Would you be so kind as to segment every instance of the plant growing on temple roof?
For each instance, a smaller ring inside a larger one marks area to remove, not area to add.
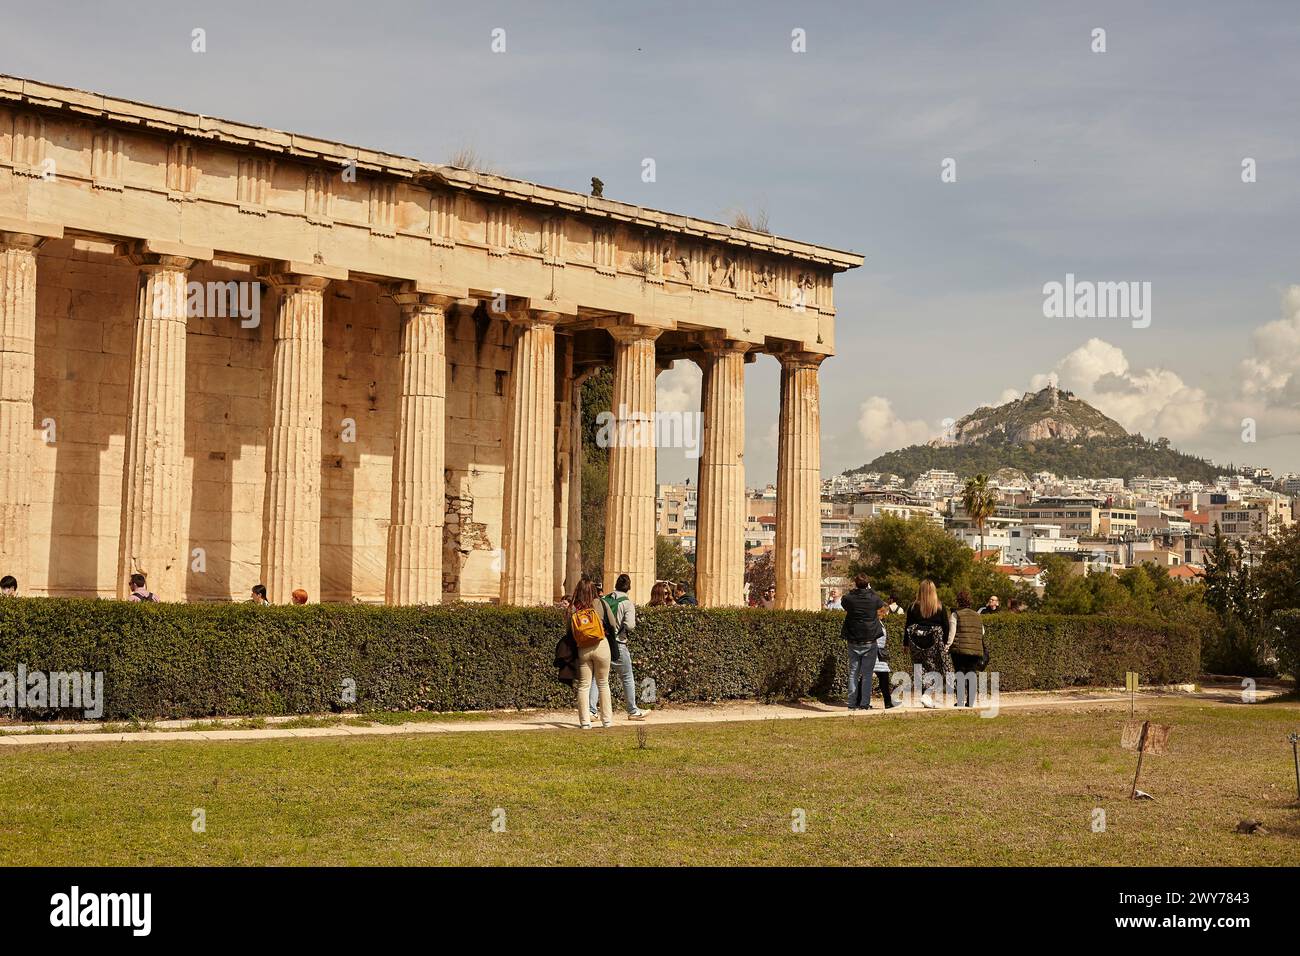
[[[752,216],[749,212],[743,209],[737,209],[731,214],[730,224],[735,228],[771,235],[768,212],[760,207]]]
[[[499,176],[505,175],[496,165],[492,163],[474,146],[466,144],[454,150],[447,159],[446,165],[462,169]]]

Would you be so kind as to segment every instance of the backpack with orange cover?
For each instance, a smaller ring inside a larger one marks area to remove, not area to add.
[[[603,624],[594,608],[582,608],[574,611],[571,616],[571,628],[576,644],[581,648],[591,647],[596,645],[606,637]]]

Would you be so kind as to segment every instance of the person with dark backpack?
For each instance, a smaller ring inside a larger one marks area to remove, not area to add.
[[[907,611],[904,633],[904,644],[908,647],[914,667],[919,665],[924,673],[936,673],[941,675],[941,682],[952,669],[948,655],[948,646],[951,642],[955,628],[955,618],[951,618],[938,597],[934,583],[927,579],[921,581],[916,600]],[[936,705],[917,686],[916,690],[924,707],[932,708]]]
[[[631,584],[630,576],[624,573],[616,579],[614,590],[600,599],[598,609],[601,613],[612,652],[612,669],[617,671],[622,680],[628,720],[643,720],[645,716],[636,703],[636,687],[628,636],[635,631],[637,620],[636,607],[629,595]],[[594,717],[597,703],[594,687],[591,692],[590,711]]]
[[[131,589],[127,599],[133,602],[156,602],[157,598],[152,592],[148,591],[146,583],[146,576],[142,573],[137,572],[130,575],[129,582]]]

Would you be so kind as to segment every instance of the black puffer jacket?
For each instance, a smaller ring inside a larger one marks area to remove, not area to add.
[[[846,614],[842,629],[842,638],[851,643],[875,642],[885,631],[878,615],[879,609],[884,607],[884,602],[871,587],[846,591],[841,601]]]

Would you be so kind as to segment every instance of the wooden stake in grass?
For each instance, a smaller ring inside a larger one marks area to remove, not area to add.
[[[1121,746],[1127,749],[1135,749],[1138,753],[1138,761],[1129,799],[1152,799],[1151,795],[1139,790],[1137,786],[1141,771],[1145,754],[1164,755],[1169,734],[1172,729],[1171,725],[1154,724],[1149,721],[1137,722],[1131,720],[1125,724],[1121,738]]]
[[[1137,672],[1126,672],[1126,688],[1130,695],[1130,720],[1134,719],[1134,713],[1135,697],[1139,684],[1139,676]]]
[[[1297,745],[1300,744],[1300,734],[1293,732],[1289,736],[1288,740],[1292,743],[1293,751],[1293,760],[1295,764],[1295,769],[1297,793],[1297,802],[1300,803],[1300,750],[1297,749]]]

